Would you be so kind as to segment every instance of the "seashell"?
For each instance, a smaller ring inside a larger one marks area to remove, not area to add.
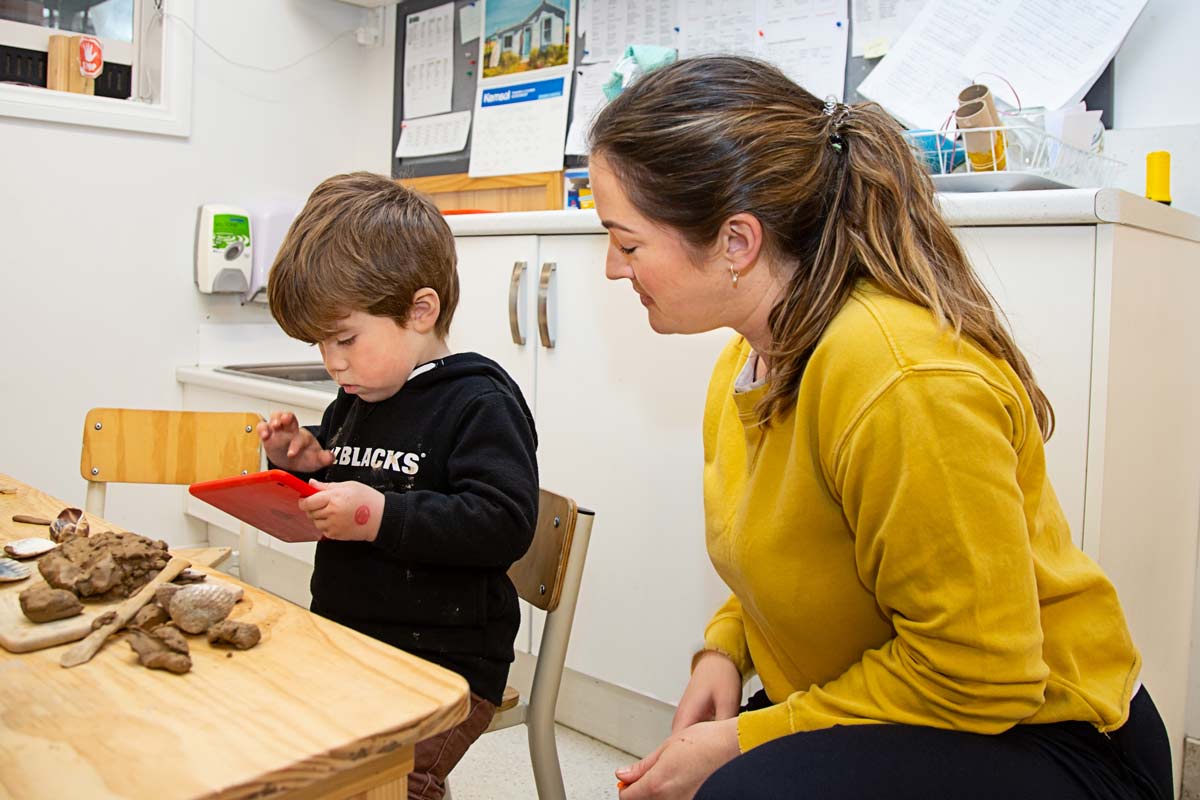
[[[81,509],[75,508],[65,508],[59,514],[57,518],[50,523],[50,537],[55,543],[60,543],[70,536],[78,536],[85,537],[89,535],[90,527]]]
[[[4,552],[13,558],[24,559],[42,555],[57,547],[57,544],[49,539],[38,537],[31,537],[10,541],[4,545]]]
[[[175,578],[173,582],[181,584],[185,584],[202,582],[207,579],[207,574],[198,570],[190,568],[186,568]]]
[[[29,577],[31,573],[31,568],[27,565],[9,558],[0,558],[0,582],[13,582],[23,580]]]
[[[194,634],[204,633],[214,624],[226,618],[238,600],[238,596],[230,587],[217,584],[199,584],[182,587],[171,597],[168,609],[173,622],[183,631]]]

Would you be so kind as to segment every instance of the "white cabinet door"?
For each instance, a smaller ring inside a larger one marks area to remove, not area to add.
[[[460,297],[451,325],[448,345],[452,352],[473,351],[493,359],[517,382],[527,403],[536,416],[536,349],[537,337],[533,311],[536,283],[538,236],[513,236],[457,237],[456,244],[460,290]],[[515,645],[517,650],[529,652],[531,647],[531,607],[522,601],[521,623]],[[514,311],[517,319],[517,338],[524,337],[524,344],[517,344],[509,317]]]
[[[536,327],[533,314],[537,264],[537,236],[513,236],[460,237],[456,239],[460,288],[460,299],[450,327],[449,345],[452,352],[474,351],[493,359],[503,367],[518,384],[532,410],[535,402]],[[510,323],[510,311],[516,309],[518,329],[526,344],[515,344]],[[514,275],[518,284],[513,292]]]
[[[668,702],[676,703],[688,679],[690,656],[701,645],[704,625],[728,592],[709,564],[704,543],[701,424],[705,392],[715,358],[732,333],[722,330],[694,336],[661,336],[650,329],[644,310],[626,281],[610,282],[604,276],[607,235],[547,235],[540,240],[538,265],[555,264],[547,305],[555,346],[538,348],[537,417],[540,439],[539,460],[543,486],[570,496],[596,513],[567,664],[586,674]]]
[[[1056,417],[1055,433],[1046,448],[1048,474],[1071,527],[1073,542],[1082,546],[1091,380],[1095,255],[1095,226],[984,227],[954,229],[976,270],[1007,317],[1017,343],[1030,362],[1035,377],[1052,404]]]

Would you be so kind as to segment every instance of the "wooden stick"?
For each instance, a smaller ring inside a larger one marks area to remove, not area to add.
[[[125,625],[145,605],[153,598],[157,587],[175,578],[190,565],[189,561],[178,556],[173,556],[165,567],[137,593],[120,604],[114,611],[115,617],[112,621],[89,634],[85,639],[74,645],[63,654],[60,661],[61,666],[69,668],[89,661],[101,647],[110,635]]]
[[[51,520],[44,518],[22,514],[16,514],[11,517],[13,522],[23,523],[48,526],[51,524]]]

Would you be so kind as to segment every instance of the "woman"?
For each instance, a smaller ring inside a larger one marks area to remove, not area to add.
[[[766,64],[734,56],[680,61],[640,79],[599,114],[591,133],[591,177],[597,210],[612,239],[606,275],[630,280],[659,333],[694,333],[727,326],[737,332],[714,368],[703,421],[707,551],[732,594],[710,621],[667,741],[649,757],[619,772],[622,798],[1016,798],[1171,798],[1170,751],[1160,717],[1138,678],[1140,663],[1111,582],[1075,545],[1046,474],[1043,445],[1053,429],[1053,410],[936,207],[932,188],[893,122],[876,106],[823,103]],[[744,682],[756,673],[765,687],[738,711]]]

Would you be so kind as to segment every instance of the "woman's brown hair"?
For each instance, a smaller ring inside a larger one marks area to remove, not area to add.
[[[383,176],[363,171],[330,177],[317,186],[292,224],[269,273],[268,301],[273,316],[288,335],[314,344],[332,336],[340,319],[356,310],[393,319],[402,326],[406,321],[417,289],[431,287],[439,295],[440,313],[434,329],[441,337],[447,336],[459,295],[456,252],[452,233],[440,212],[428,198]]]
[[[1010,364],[1029,393],[1043,437],[1049,439],[1055,423],[1052,408],[956,238],[936,207],[933,185],[902,136],[900,126],[876,104],[827,105],[767,63],[734,55],[684,59],[640,78],[600,112],[590,131],[591,153],[601,155],[619,178],[632,204],[648,219],[676,230],[698,254],[713,245],[722,222],[741,211],[754,215],[764,228],[764,246],[774,263],[789,267],[784,294],[769,315],[771,383],[757,411],[765,425],[794,405],[803,371],[820,338],[861,278],[870,278],[888,292],[929,309],[937,320]]]

